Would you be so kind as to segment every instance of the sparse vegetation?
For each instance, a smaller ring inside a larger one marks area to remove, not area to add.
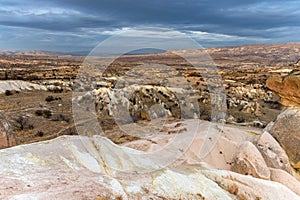
[[[21,130],[29,129],[33,129],[34,127],[32,123],[30,123],[29,118],[25,116],[20,116],[14,121],[17,123],[17,127]]]
[[[56,99],[52,96],[47,96],[45,100],[45,101],[50,102],[55,100]]]
[[[40,137],[43,137],[44,136],[44,132],[42,131],[38,131],[36,135]]]
[[[12,95],[13,93],[9,90],[5,90],[5,95],[8,96]]]
[[[183,58],[171,55],[153,55],[129,57],[125,56],[114,61],[105,71],[102,75],[114,78],[110,80],[104,80],[96,76],[91,78],[83,74],[80,82],[75,81],[79,67],[82,63],[82,57],[51,57],[18,55],[10,56],[3,56],[0,62],[2,69],[0,76],[2,80],[22,80],[46,86],[46,91],[22,90],[18,93],[13,89],[8,89],[3,93],[4,100],[1,105],[1,109],[9,112],[19,138],[24,138],[23,142],[42,140],[55,133],[70,134],[66,132],[59,132],[72,126],[71,89],[75,88],[79,91],[88,91],[93,89],[92,85],[84,83],[93,81],[101,83],[96,87],[115,88],[117,82],[119,89],[123,83],[118,83],[118,78],[128,72],[133,68],[149,61],[162,63],[174,68],[175,72],[166,75],[168,70],[158,72],[152,71],[150,75],[155,74],[155,77],[151,76],[147,77],[145,84],[155,86],[181,86],[179,77],[184,77],[191,87],[200,91],[198,99],[200,119],[205,120],[211,120],[212,110],[209,92],[207,86],[206,69],[195,69]],[[276,98],[262,98],[258,96],[257,90],[261,89],[262,94],[268,90],[264,84],[270,73],[272,67],[288,66],[291,70],[293,66],[288,63],[294,63],[294,58],[300,55],[300,45],[285,45],[269,46],[262,48],[253,47],[241,48],[216,48],[207,50],[214,60],[222,77],[227,94],[228,115],[232,116],[232,121],[240,123],[245,122],[262,121],[267,123],[279,113],[282,107]],[[173,117],[192,116],[192,114],[183,112],[180,107],[181,103],[175,102],[166,93],[159,90],[152,102],[157,104],[164,103],[164,108],[169,111]],[[107,108],[111,102],[104,102],[96,108],[101,126],[105,131],[110,130],[116,126],[112,116],[108,116],[109,112]],[[151,96],[145,97],[138,93],[140,97],[131,99],[130,103],[137,105],[139,101],[151,108],[152,103],[151,89],[147,88],[145,92]],[[143,118],[150,118],[138,111],[130,113],[134,122],[138,123]],[[135,79],[142,75],[148,75],[135,70]],[[160,72],[166,74],[161,81],[158,76]],[[174,83],[168,82],[173,76],[175,80]],[[252,106],[251,102],[258,102],[257,106]],[[83,100],[88,100],[89,96],[84,96]],[[246,88],[249,84],[254,86],[251,88]],[[179,101],[185,101],[184,95]],[[156,112],[157,118],[162,113]],[[83,107],[88,110],[93,107]],[[253,56],[254,50],[258,52]],[[273,52],[278,52],[275,57]],[[282,74],[273,72],[271,74]]]
[[[35,115],[40,116],[42,116],[46,118],[50,118],[52,116],[52,112],[49,110],[36,110],[35,113]]]
[[[54,115],[52,119],[54,121],[64,121],[68,123],[70,122],[70,118],[63,114],[56,114],[58,115]]]

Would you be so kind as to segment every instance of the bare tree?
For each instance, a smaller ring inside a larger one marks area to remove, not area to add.
[[[21,130],[23,130],[27,128],[33,129],[33,125],[30,123],[29,122],[28,118],[24,116],[20,116],[16,119],[17,125]]]

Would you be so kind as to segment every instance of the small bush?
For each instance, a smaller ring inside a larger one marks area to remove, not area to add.
[[[239,117],[236,119],[237,123],[244,123],[245,121],[246,120],[242,117]]]
[[[35,115],[40,116],[44,115],[43,114],[43,110],[36,110]]]
[[[35,115],[40,116],[42,116],[46,118],[50,118],[52,116],[52,112],[49,110],[36,110],[35,113]]]
[[[44,136],[44,133],[42,131],[38,131],[36,135],[40,137]]]
[[[77,132],[75,127],[71,127],[69,128],[68,128],[61,133],[63,135],[77,135]]]
[[[12,95],[13,93],[9,90],[5,90],[5,95],[8,96]]]
[[[28,124],[28,129],[29,129],[33,130],[34,128],[33,124]]]
[[[50,102],[55,100],[56,99],[52,96],[47,96],[45,99],[45,101]]]
[[[27,79],[27,80],[31,81],[36,80],[40,80],[41,78],[39,76],[35,75],[30,75],[32,76],[28,76]]]
[[[53,116],[53,119],[51,120],[56,121],[65,121],[65,122],[69,123],[70,120],[68,116],[67,118],[67,116],[62,114],[60,114]]]

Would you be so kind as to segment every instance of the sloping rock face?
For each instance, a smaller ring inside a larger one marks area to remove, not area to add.
[[[14,134],[9,124],[6,120],[4,116],[0,114],[0,149],[9,147],[14,146],[17,144],[16,139]]]
[[[281,169],[291,174],[292,174],[292,167],[290,166],[289,159],[286,153],[281,147],[279,143],[267,132],[263,132],[263,134],[261,135],[256,143],[256,145],[262,156],[263,156],[266,163],[269,167],[277,169]]]
[[[273,76],[268,79],[266,83],[267,87],[273,91],[281,98],[280,101],[283,105],[289,107],[279,115],[275,121],[270,123],[266,129],[266,131],[270,132],[273,137],[277,140],[286,152],[288,156],[292,166],[296,169],[300,170],[300,130],[299,126],[300,118],[300,73],[299,68],[300,64],[300,60],[294,65],[295,69],[290,74],[284,77],[280,76]],[[284,162],[282,159],[282,163]],[[278,162],[276,165],[278,166]]]
[[[46,87],[36,84],[24,81],[17,80],[13,80],[11,81],[0,81],[0,93],[5,93],[6,90],[13,90],[17,91],[24,90],[46,90]]]
[[[267,82],[267,87],[277,93],[281,98],[280,102],[284,105],[287,106],[299,106],[300,104],[300,75],[290,75],[284,78],[283,78],[279,76],[275,76],[268,79]]]
[[[299,183],[299,182],[289,174],[285,171],[279,169],[275,169],[273,168],[270,170],[271,174],[271,179],[274,181],[281,183],[289,188],[293,191],[294,191],[299,195],[300,195],[299,190],[300,192]]]
[[[251,175],[255,177],[265,179],[269,179],[270,177],[270,171],[267,166],[262,156],[258,151],[256,147],[250,142],[244,142],[240,147],[237,155],[232,164],[232,171],[234,171],[242,174]]]
[[[278,116],[274,123],[272,127],[270,127],[270,133],[272,134],[285,150],[290,160],[293,167],[297,169],[300,169],[300,126],[299,128],[300,120],[300,110],[297,108],[288,108]]]
[[[220,135],[213,149],[203,159],[199,148],[203,143],[204,136],[200,134],[190,135],[190,130],[195,128],[195,121],[184,121],[188,130],[183,134],[178,134],[179,138],[174,143],[170,143],[168,149],[171,153],[176,151],[186,144],[177,142],[193,139],[189,148],[179,157],[168,165],[163,162],[168,156],[159,153],[158,147],[171,140],[171,136],[167,134],[154,137],[146,152],[127,147],[137,145],[138,141],[133,144],[128,143],[127,146],[119,146],[113,143],[109,139],[99,136],[88,137],[82,136],[66,136],[48,141],[5,149],[0,151],[0,182],[0,199],[218,199],[263,199],[300,200],[299,182],[291,175],[279,169],[271,173],[271,177],[278,181],[265,180],[232,172],[224,169],[231,167],[221,163],[234,159],[238,148],[245,141],[253,141],[259,137],[259,131],[243,129],[238,132],[238,128],[231,126],[225,126],[221,132],[220,125],[203,122],[199,125],[202,130],[207,128],[212,132],[219,131]],[[247,144],[253,148],[256,146]],[[210,137],[215,138],[211,133]],[[251,159],[248,159],[251,164]]]
[[[295,106],[300,107],[300,71],[296,70],[293,70],[288,76],[284,77],[278,75],[269,77],[266,82],[266,86],[271,90],[275,92],[279,97],[281,97],[280,101],[283,105],[288,106]],[[300,61],[298,61],[298,63],[294,65],[296,66],[300,66]]]

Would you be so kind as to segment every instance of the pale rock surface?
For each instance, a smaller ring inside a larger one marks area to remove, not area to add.
[[[200,158],[198,163],[190,164],[182,162],[175,165],[165,166],[161,164],[164,158],[147,156],[147,152],[143,152],[126,147],[116,145],[106,138],[97,135],[92,138],[81,136],[64,136],[56,139],[33,144],[23,145],[1,150],[0,155],[0,199],[97,199],[176,199],[212,199],[216,200],[235,199],[300,200],[293,187],[287,187],[282,184],[239,174],[225,170],[205,169]],[[178,142],[171,147],[178,148]]]
[[[273,168],[280,169],[284,170],[289,173],[292,174],[292,167],[290,166],[289,159],[285,152],[280,146],[278,142],[267,132],[265,131],[259,138],[256,144],[257,147],[264,159],[268,167]]]
[[[10,80],[8,81],[0,81],[0,93],[5,93],[6,90],[12,90],[16,91],[25,90],[47,90],[47,88],[46,87],[41,85],[28,82],[24,81],[16,80]]]
[[[238,173],[247,175],[251,175],[255,177],[265,179],[269,179],[270,177],[270,171],[265,162],[259,151],[257,149],[252,143],[247,141],[247,142],[242,143],[232,164],[231,170]]]
[[[270,168],[271,176],[270,175],[271,180],[276,182],[281,183],[286,186],[294,192],[299,195],[300,195],[300,182],[294,177],[290,174],[283,170],[279,169]]]
[[[265,200],[292,199],[296,199],[300,198],[300,196],[295,196],[290,194],[286,192],[291,190],[279,183],[260,179],[255,178],[251,176],[247,176],[235,173],[230,171],[205,170],[201,173],[210,179],[215,181],[220,187],[228,191],[232,194],[234,194],[236,199],[254,200],[259,199]]]
[[[297,169],[300,169],[300,125],[299,127],[300,121],[300,109],[296,108],[287,108],[287,109],[277,116],[277,118],[274,123],[273,126],[269,127],[271,135],[278,141],[287,154],[291,163],[292,166]]]
[[[207,121],[197,120],[184,120],[179,128],[187,130],[179,134],[169,134],[160,132],[159,134],[151,134],[143,139],[124,144],[124,146],[130,147],[139,150],[150,152],[158,152],[162,147],[166,146],[166,150],[164,153],[174,151],[185,152],[178,156],[178,163],[198,164],[200,160],[208,163],[210,167],[218,169],[231,170],[231,163],[241,143],[245,141],[253,141],[257,139],[261,133],[261,129],[257,129],[252,127],[240,127],[224,124],[215,124]],[[123,130],[133,130],[134,128],[130,126],[126,126]],[[129,134],[136,136],[135,130]],[[163,159],[164,159],[163,155],[157,155]],[[172,125],[169,126],[176,126],[176,122]]]

